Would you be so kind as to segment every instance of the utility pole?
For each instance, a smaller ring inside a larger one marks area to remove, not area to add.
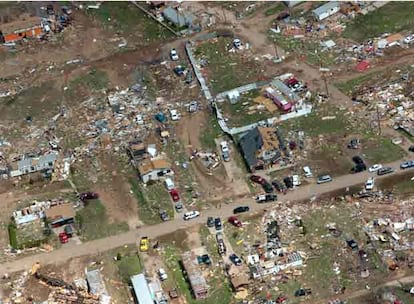
[[[378,105],[376,106],[377,118],[378,134],[380,137],[382,132],[381,129],[380,114]]]

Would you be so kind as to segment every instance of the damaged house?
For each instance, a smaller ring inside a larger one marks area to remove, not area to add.
[[[273,164],[277,162],[282,156],[279,148],[279,143],[274,128],[262,127],[256,127],[245,134],[241,137],[239,145],[244,159],[247,166],[250,172],[265,169],[269,167]]]
[[[150,181],[154,181],[158,180],[163,176],[169,175],[173,175],[173,172],[171,168],[171,164],[167,160],[163,159],[146,159],[138,164],[137,169],[142,182],[146,183]]]
[[[203,299],[208,297],[208,293],[209,287],[203,274],[197,262],[194,254],[190,250],[182,255],[182,263],[185,270],[187,274],[187,280],[189,281],[193,294],[196,299]]]
[[[32,173],[39,172],[49,172],[53,171],[58,155],[55,151],[51,153],[38,156],[29,156],[25,155],[19,160],[12,162],[11,164],[10,177],[16,177]]]

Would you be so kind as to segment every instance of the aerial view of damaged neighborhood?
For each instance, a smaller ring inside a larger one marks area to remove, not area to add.
[[[374,1],[237,1],[23,2],[0,2],[0,304],[300,304],[414,304],[414,2]]]

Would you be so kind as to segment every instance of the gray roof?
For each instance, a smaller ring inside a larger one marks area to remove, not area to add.
[[[240,141],[240,145],[243,155],[244,158],[246,162],[250,168],[255,166],[257,164],[256,151],[260,149],[263,145],[263,140],[261,135],[258,129],[258,127],[256,127],[241,137]]]
[[[195,18],[191,13],[182,11],[180,12],[175,9],[171,7],[168,7],[164,9],[162,13],[164,17],[165,18],[169,21],[179,26],[180,27],[182,27],[186,25],[191,25],[193,22]]]
[[[274,86],[286,96],[288,97],[289,101],[294,102],[296,102],[300,100],[300,97],[285,84],[280,80],[279,79],[275,79],[270,83]]]
[[[57,158],[57,154],[55,153],[51,153],[49,154],[42,155],[39,157],[31,157],[25,158],[19,161],[18,162],[18,168],[19,170],[23,170],[32,166],[32,161],[36,159],[38,159],[35,166],[36,170],[39,170],[45,168],[50,168],[49,163],[50,162],[55,162]]]
[[[340,6],[339,2],[335,1],[330,1],[317,8],[312,11],[313,13],[314,14],[319,16],[320,15],[336,7],[338,7]]]
[[[95,269],[97,270],[88,271],[86,274],[86,278],[89,288],[91,294],[96,295],[108,295],[102,276],[99,269]]]
[[[154,302],[151,294],[146,280],[144,274],[140,273],[142,274],[135,275],[131,277],[131,282],[133,286],[135,297],[139,304],[154,304]]]

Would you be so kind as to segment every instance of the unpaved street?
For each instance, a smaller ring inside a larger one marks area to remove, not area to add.
[[[128,244],[135,243],[142,236],[147,236],[151,238],[156,238],[180,229],[186,229],[196,224],[205,223],[208,216],[216,216],[227,217],[231,215],[235,206],[242,205],[249,205],[251,212],[260,212],[270,207],[270,204],[258,204],[251,199],[241,199],[231,204],[222,204],[221,209],[211,209],[202,213],[199,218],[186,222],[181,219],[177,219],[157,225],[147,226],[121,234],[70,247],[64,246],[60,249],[47,253],[40,254],[18,259],[12,262],[0,265],[0,274],[16,272],[29,269],[34,262],[39,262],[43,265],[48,264],[65,262],[71,258],[96,254]],[[279,196],[279,201],[285,202],[290,201],[302,201],[313,197],[360,184],[365,182],[373,174],[366,171],[362,173],[345,175],[337,178],[330,183],[319,185],[313,184],[301,187],[283,196]],[[398,169],[401,161],[397,161],[386,165],[395,168],[397,172],[377,178],[378,179],[407,172]]]

